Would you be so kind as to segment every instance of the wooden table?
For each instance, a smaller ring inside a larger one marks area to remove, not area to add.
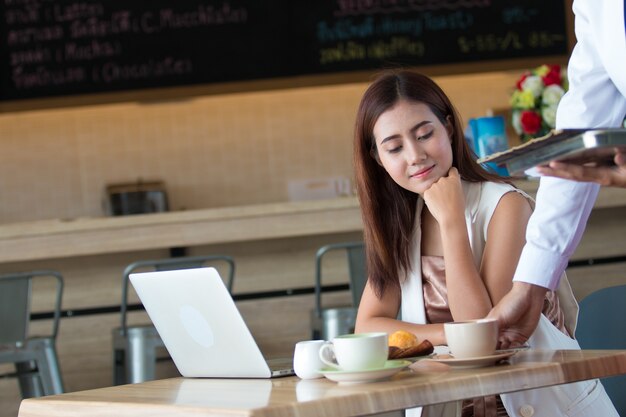
[[[294,377],[269,380],[247,379],[200,379],[174,378],[25,400],[21,403],[19,417],[91,416],[95,417],[212,416],[252,416],[256,417],[309,416],[358,416],[493,394],[510,392],[626,373],[626,350],[550,351],[522,351],[503,364],[477,369],[454,369],[442,366],[415,372],[407,369],[387,380],[354,385],[339,384],[325,379],[304,380]]]

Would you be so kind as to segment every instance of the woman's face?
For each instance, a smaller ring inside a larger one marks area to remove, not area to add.
[[[376,154],[378,162],[398,185],[421,195],[436,181],[447,174],[452,165],[453,160],[450,133],[451,129],[449,123],[442,124],[426,104],[401,100],[396,105],[380,115],[374,126],[373,132],[376,144]]]

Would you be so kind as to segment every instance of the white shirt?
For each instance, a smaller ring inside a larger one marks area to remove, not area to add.
[[[576,43],[567,68],[570,88],[559,104],[556,123],[558,129],[567,128],[620,127],[626,113],[626,39],[623,0],[574,0]],[[515,281],[526,282],[555,290],[570,257],[578,245],[599,190],[599,185],[592,183],[581,183],[542,176],[537,195],[535,210],[529,221],[526,237],[527,242],[524,248],[514,277]]]

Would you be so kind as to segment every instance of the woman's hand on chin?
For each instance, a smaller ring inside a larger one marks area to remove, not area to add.
[[[458,170],[453,166],[448,172],[448,175],[440,178],[425,191],[423,195],[424,200],[430,212],[441,226],[454,219],[464,221],[464,215],[465,199]]]

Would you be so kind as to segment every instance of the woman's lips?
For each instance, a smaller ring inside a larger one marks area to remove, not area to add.
[[[418,178],[416,179],[422,178],[426,176],[433,170],[435,166],[434,165],[429,167],[415,173],[410,176],[412,178]]]

